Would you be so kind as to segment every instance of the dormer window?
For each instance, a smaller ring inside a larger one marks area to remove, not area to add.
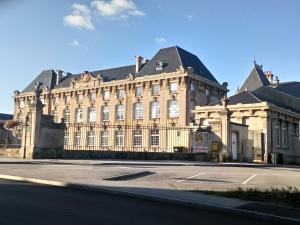
[[[156,70],[158,71],[163,69],[163,65],[164,65],[162,61],[157,61],[156,66]]]

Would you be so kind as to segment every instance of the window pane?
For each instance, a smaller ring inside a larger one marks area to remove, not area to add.
[[[89,122],[96,122],[96,109],[94,107],[90,107],[89,110]]]
[[[171,83],[170,86],[170,92],[172,93],[176,93],[178,90],[178,83]]]
[[[135,112],[134,110],[135,115],[135,119],[142,119],[143,117],[143,112],[142,103],[135,103]]]
[[[103,131],[101,135],[101,142],[102,146],[108,146],[109,140],[109,135],[108,131]]]
[[[152,146],[158,146],[159,144],[159,130],[157,129],[152,129],[151,132],[151,138],[150,142]]]
[[[96,99],[96,94],[97,93],[93,92],[91,93],[90,94],[90,101],[95,101]]]
[[[169,101],[169,117],[173,117],[171,118],[177,117],[179,116],[179,112],[178,101],[176,100],[173,100]]]
[[[103,120],[107,121],[108,119],[109,121],[109,107],[108,106],[104,106],[103,109],[102,116]]]
[[[70,110],[66,109],[64,112],[64,117],[65,123],[69,123],[70,121]]]
[[[123,99],[124,97],[124,89],[118,89],[117,96],[118,99]]]
[[[78,123],[83,121],[83,118],[82,109],[77,109],[76,119],[76,123],[77,121]]]
[[[159,85],[158,84],[154,84],[152,87],[152,95],[159,95],[160,89]]]
[[[124,138],[123,131],[121,130],[117,131],[115,133],[115,137],[116,139],[115,140],[116,146],[123,146],[124,142]]]
[[[117,105],[116,114],[117,112],[116,116],[117,120],[124,120],[125,110],[125,109],[124,105]]]
[[[133,140],[134,146],[142,146],[142,130],[138,129],[136,130],[134,130],[133,135]]]
[[[88,132],[88,143],[87,141],[88,146],[94,146],[95,142],[95,133],[93,131],[89,131],[91,132]]]
[[[71,101],[71,96],[67,95],[69,96],[66,96],[65,100],[65,104],[69,105]]]
[[[82,96],[81,94],[77,96],[77,103],[81,104],[83,101],[83,94]]]
[[[159,102],[155,101],[151,103],[151,118],[159,118],[160,116],[160,107]]]
[[[104,90],[104,95],[103,96],[104,100],[109,100],[110,96],[110,93],[107,89],[105,92]]]
[[[135,95],[138,97],[142,96],[142,86],[137,86],[135,90]]]

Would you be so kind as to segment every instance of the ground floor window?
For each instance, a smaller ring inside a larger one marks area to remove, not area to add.
[[[109,135],[108,131],[102,131],[101,136],[101,145],[104,146],[108,146],[109,144]]]
[[[87,141],[88,146],[94,146],[95,144],[95,135],[94,131],[89,131],[88,134],[88,143]]]
[[[155,128],[153,129],[151,129],[150,142],[152,147],[153,146],[158,146],[159,144],[159,130]]]
[[[134,146],[142,146],[142,130],[140,129],[136,129],[138,130],[134,130],[133,133],[133,142]]]
[[[64,145],[68,145],[69,141],[69,132],[67,131],[65,131],[64,136]]]
[[[282,141],[283,147],[287,147],[288,143],[288,142],[287,138],[288,139],[287,124],[286,122],[283,122],[282,127]]]
[[[81,133],[82,132],[79,131],[75,132],[75,137],[74,141],[75,143],[74,142],[75,146],[80,146],[81,144]]]
[[[281,140],[280,129],[280,123],[278,120],[275,125],[275,139],[276,147],[280,147]]]
[[[115,132],[115,142],[116,146],[123,146],[124,144],[124,134],[122,130],[119,130]]]

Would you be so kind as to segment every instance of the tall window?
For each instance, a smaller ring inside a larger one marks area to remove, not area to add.
[[[125,94],[124,89],[118,89],[117,92],[117,98],[119,99],[123,99]]]
[[[135,119],[142,119],[143,117],[143,110],[142,103],[138,102],[139,103],[135,103],[134,106],[134,113]]]
[[[115,133],[115,145],[118,146],[123,146],[124,144],[124,134],[122,130],[117,130]]]
[[[108,146],[109,144],[109,132],[107,131],[102,131],[101,134],[101,145],[104,146]]]
[[[40,96],[40,101],[43,103],[41,104],[45,104],[45,101],[44,96]]]
[[[69,109],[65,109],[64,112],[64,117],[65,123],[70,123],[70,110]]]
[[[81,108],[78,108],[76,114],[76,122],[79,123],[83,122],[83,112]]]
[[[19,106],[22,110],[24,107],[24,100],[22,98],[19,103]]]
[[[135,96],[138,97],[142,96],[142,90],[143,92],[142,86],[137,86],[135,89]]]
[[[89,131],[88,134],[87,140],[88,138],[87,145],[90,146],[94,146],[95,144],[95,132],[93,131]]]
[[[109,119],[109,106],[103,106],[102,111],[102,120],[104,121],[108,121]]]
[[[58,105],[59,103],[59,98],[60,97],[56,96],[54,98],[54,105]]]
[[[283,147],[287,147],[288,143],[287,138],[288,140],[287,131],[287,124],[288,123],[284,122],[282,124],[282,141]]]
[[[55,112],[54,110],[52,114],[53,116],[53,121],[56,123],[58,123],[58,113],[55,109]]]
[[[68,105],[71,103],[71,96],[69,95],[68,94],[65,98],[65,104]]]
[[[151,117],[152,119],[159,118],[160,116],[160,105],[158,101],[155,101],[151,102]]]
[[[169,117],[174,118],[174,117],[178,117],[179,115],[179,110],[178,101],[176,100],[170,100],[169,103]]]
[[[109,90],[105,90],[103,94],[103,99],[106,100],[106,101],[110,99],[110,91]]]
[[[281,143],[280,139],[281,139],[280,135],[281,137],[280,132],[280,123],[278,120],[275,125],[275,133],[276,143],[276,147],[280,147],[280,141]]]
[[[96,93],[95,92],[91,92],[89,98],[90,96],[90,101],[92,102],[96,101]]]
[[[142,131],[141,129],[137,129],[133,131],[133,142],[134,146],[142,146]]]
[[[159,84],[153,84],[152,87],[152,95],[159,95],[160,89],[160,88]]]
[[[75,132],[74,145],[76,146],[80,146],[81,144],[81,133],[82,132],[79,131]]]
[[[69,132],[66,130],[64,134],[64,145],[68,145],[69,143]]]
[[[170,83],[170,91],[169,89],[170,93],[177,93],[178,91],[178,83]]]
[[[90,107],[89,109],[88,116],[88,121],[91,122],[96,122],[96,109],[94,107]]]
[[[117,105],[116,110],[116,119],[119,120],[124,120],[125,114],[125,109],[124,105],[123,105],[119,104],[121,105]]]
[[[158,146],[159,144],[159,130],[157,128],[153,128],[152,130],[151,128],[151,133],[150,140],[151,146]]]
[[[83,95],[81,94],[80,93],[77,97],[77,103],[80,104],[83,102]]]

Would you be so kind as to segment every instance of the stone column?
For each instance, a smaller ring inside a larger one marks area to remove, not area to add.
[[[221,125],[221,137],[222,145],[220,155],[220,161],[226,161],[228,158],[230,154],[231,150],[231,142],[230,123],[230,117],[231,113],[228,109],[227,107],[228,103],[228,98],[226,98],[222,100],[223,106],[224,108],[219,112]]]

